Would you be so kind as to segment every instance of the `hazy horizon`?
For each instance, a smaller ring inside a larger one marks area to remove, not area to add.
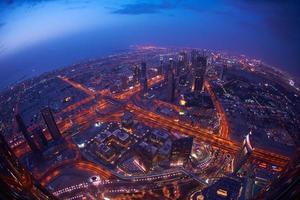
[[[300,51],[299,16],[297,12],[300,4],[293,1],[246,1],[236,2],[231,0],[219,1],[169,1],[165,0],[147,1],[113,1],[79,0],[73,1],[41,0],[21,1],[8,0],[0,3],[0,88],[3,88],[25,76],[30,77],[87,59],[105,56],[117,50],[127,49],[131,45],[140,45],[149,44],[161,46],[195,47],[216,50],[224,50],[238,54],[244,54],[252,58],[256,58],[281,69],[295,76],[300,76],[299,63],[300,59],[298,55]]]

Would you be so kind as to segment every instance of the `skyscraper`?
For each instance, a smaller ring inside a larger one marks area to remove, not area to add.
[[[34,140],[32,136],[28,131],[24,122],[22,118],[18,113],[15,117],[20,130],[25,138],[25,139],[27,142],[29,146],[34,153],[38,152],[39,150],[36,144],[35,144]]]
[[[242,146],[238,153],[237,154],[234,160],[233,165],[233,174],[236,174],[247,161],[251,155],[253,151],[253,148],[250,143],[250,137],[251,131],[245,138],[242,144]]]
[[[194,91],[197,95],[198,94],[202,91],[204,79],[205,74],[206,70],[207,62],[207,58],[203,55],[198,55],[196,59],[195,71],[194,84]]]
[[[121,76],[121,86],[122,90],[126,90],[128,87],[128,77],[126,76]]]
[[[187,70],[188,61],[186,52],[180,52],[178,57],[178,61],[176,71],[176,76],[179,76],[186,72]]]
[[[0,183],[0,199],[5,199],[28,200],[53,200],[57,198],[55,197],[44,188],[34,181],[32,177],[28,171],[24,168],[13,153],[8,145],[5,140],[2,134],[0,134],[0,178],[1,176]]]
[[[141,76],[140,67],[139,66],[135,64],[133,68],[133,80],[135,84],[139,82],[140,80],[140,74]]]
[[[51,135],[53,140],[58,140],[62,138],[61,134],[57,126],[52,112],[50,108],[48,107],[47,107],[43,109],[42,110],[41,112],[44,120]]]
[[[224,77],[227,71],[227,64],[225,64],[221,66],[220,76],[220,80],[224,80]]]
[[[187,77],[188,77],[190,72],[189,67],[188,59],[187,54],[186,52],[180,52],[178,58],[177,68],[176,73],[176,77],[178,81],[178,85],[183,86],[187,83]]]
[[[176,90],[176,81],[174,73],[170,73],[169,77],[170,75],[170,77],[168,81],[168,101],[173,102],[175,100]]]
[[[141,78],[147,77],[147,73],[146,64],[147,63],[143,62],[141,64]]]
[[[229,177],[222,177],[202,190],[202,193],[204,197],[204,198],[201,199],[208,200],[235,200],[242,199],[244,198],[239,198],[240,196],[240,191],[242,184],[238,179],[234,179]]]
[[[148,89],[147,78],[146,63],[144,62],[143,62],[141,64],[141,79],[142,89],[143,93],[147,93]]]
[[[160,63],[158,69],[158,74],[161,75],[163,74],[163,58],[164,57],[160,56]]]
[[[194,49],[194,50],[191,51],[191,63],[193,67],[195,66],[197,61],[197,57],[199,53],[198,51]]]
[[[34,136],[38,139],[40,144],[43,148],[47,146],[48,145],[48,141],[43,132],[42,128],[38,126],[37,129],[36,127],[34,131],[33,129],[33,132]]]
[[[173,102],[175,98],[176,88],[176,83],[174,66],[173,59],[170,58],[170,62],[169,64],[168,71],[167,88],[167,100],[171,102]]]
[[[172,144],[170,156],[170,165],[173,166],[181,166],[185,165],[188,161],[191,153],[193,142],[193,138],[191,137],[184,137],[182,138],[176,139]]]
[[[290,160],[288,164],[285,168],[282,173],[273,180],[272,183],[258,193],[258,194],[254,199],[274,200],[295,199],[299,199],[300,193],[300,186],[299,188],[300,182],[300,167],[299,169],[300,163],[300,148],[299,145],[294,154],[290,159]]]
[[[165,83],[168,83],[169,78],[169,74],[171,69],[173,66],[172,67],[173,63],[173,58],[169,58],[169,62],[164,69],[164,73]]]

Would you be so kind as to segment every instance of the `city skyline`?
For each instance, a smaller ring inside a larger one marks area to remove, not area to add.
[[[148,44],[162,46],[195,47],[226,51],[237,54],[244,54],[249,57],[259,59],[288,72],[295,77],[299,76],[299,46],[300,40],[299,35],[299,16],[297,12],[300,4],[293,1],[256,1],[252,2],[248,1],[235,2],[231,1],[167,1],[126,1],[118,2],[104,1],[100,2],[91,0],[70,2],[62,1],[19,1],[10,0],[0,3],[0,43],[1,47],[0,60],[1,79],[0,86],[3,88],[17,81],[81,61],[107,55],[115,51],[128,49],[130,45],[141,45]]]
[[[3,149],[2,166],[9,165],[8,169],[15,172],[14,176],[6,171],[6,166],[1,171],[5,188],[1,194],[20,196],[20,192],[14,190],[12,186],[27,188],[27,196],[43,195],[61,199],[73,199],[98,198],[102,200],[113,199],[203,199],[230,198],[236,200],[273,196],[277,193],[292,195],[287,190],[297,190],[297,187],[279,187],[274,179],[289,185],[290,180],[296,185],[297,179],[285,179],[296,172],[299,144],[299,121],[300,89],[290,82],[290,77],[276,69],[268,67],[258,60],[199,49],[166,48],[150,46],[138,46],[132,50],[81,63],[47,73],[14,86],[0,95],[1,111],[1,133],[5,138],[0,138],[7,148]],[[23,165],[29,174],[23,182],[19,182],[17,177],[24,175]],[[14,168],[8,163],[21,162]],[[266,192],[270,184],[274,193]]]
[[[102,0],[5,0],[0,3],[0,199],[15,200],[177,200],[274,200],[297,199],[300,195],[300,81],[299,56],[300,48],[299,3],[292,0],[282,1],[260,0],[251,1],[217,0],[208,1],[190,0],[128,0],[120,1]]]

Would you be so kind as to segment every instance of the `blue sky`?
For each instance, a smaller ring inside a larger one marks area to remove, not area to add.
[[[300,55],[300,18],[298,13],[299,5],[295,0],[282,1],[278,0],[243,0],[239,1],[229,0],[212,0],[208,1],[198,0],[158,0],[154,1],[116,0],[33,0],[5,0],[0,2],[0,88],[19,80],[24,75],[28,77],[82,60],[106,55],[117,50],[124,49],[133,44],[151,44],[165,46],[184,46],[206,48],[217,50],[226,50],[230,52],[242,54],[261,59],[291,73],[296,76],[300,76]]]

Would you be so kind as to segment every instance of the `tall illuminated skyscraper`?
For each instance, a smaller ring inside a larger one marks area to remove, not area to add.
[[[237,154],[234,160],[233,165],[233,174],[236,174],[247,161],[251,155],[253,151],[253,148],[250,143],[250,137],[251,131],[245,138],[242,144],[242,146],[238,153]]]
[[[160,63],[158,69],[158,74],[161,75],[163,74],[163,58],[164,57],[160,56]]]
[[[1,176],[0,183],[0,199],[4,199],[10,200],[8,199],[21,200],[55,200],[56,198],[44,188],[37,183],[32,177],[28,171],[23,167],[6,142],[2,134],[0,132],[0,178]]]
[[[172,144],[170,156],[170,165],[173,166],[181,166],[185,165],[188,161],[189,157],[191,153],[193,142],[193,138],[191,137],[185,137],[177,139],[172,143]]]
[[[180,52],[178,56],[178,61],[176,71],[176,76],[180,76],[187,71],[188,61],[188,60],[186,52]]]
[[[146,64],[147,63],[143,62],[141,64],[141,81],[142,89],[143,93],[147,93],[148,89],[147,76]]]
[[[20,130],[25,138],[25,139],[27,142],[32,151],[35,152],[35,153],[39,151],[38,147],[37,146],[34,141],[34,140],[32,136],[28,131],[24,122],[22,118],[18,113],[15,117]]]
[[[43,132],[42,128],[38,126],[38,127],[33,130],[33,132],[34,136],[38,139],[40,144],[43,148],[47,146],[48,145],[48,141]]]
[[[42,109],[41,113],[42,113],[43,118],[52,137],[54,140],[58,140],[62,138],[62,136],[58,128],[56,123],[52,112],[50,107],[45,107],[47,108]]]
[[[176,83],[175,74],[174,63],[172,58],[170,58],[170,62],[168,67],[168,71],[167,88],[167,99],[168,101],[173,102],[175,98],[176,88]]]
[[[295,152],[293,156],[291,157],[289,162],[281,174],[278,175],[272,182],[272,183],[258,193],[256,197],[252,199],[276,200],[295,199],[299,199],[300,193],[300,186],[299,188],[300,182],[300,167],[299,169],[300,163],[300,147],[298,147]]]
[[[207,58],[203,55],[198,55],[196,59],[195,71],[194,84],[194,91],[197,95],[198,94],[202,91],[204,79],[205,74],[207,65]]]
[[[139,83],[140,79],[141,72],[140,71],[140,67],[139,66],[135,64],[133,67],[133,80],[135,84],[138,83]]]
[[[195,66],[197,61],[197,57],[199,53],[198,51],[194,49],[194,50],[191,51],[191,62],[193,68]]]

